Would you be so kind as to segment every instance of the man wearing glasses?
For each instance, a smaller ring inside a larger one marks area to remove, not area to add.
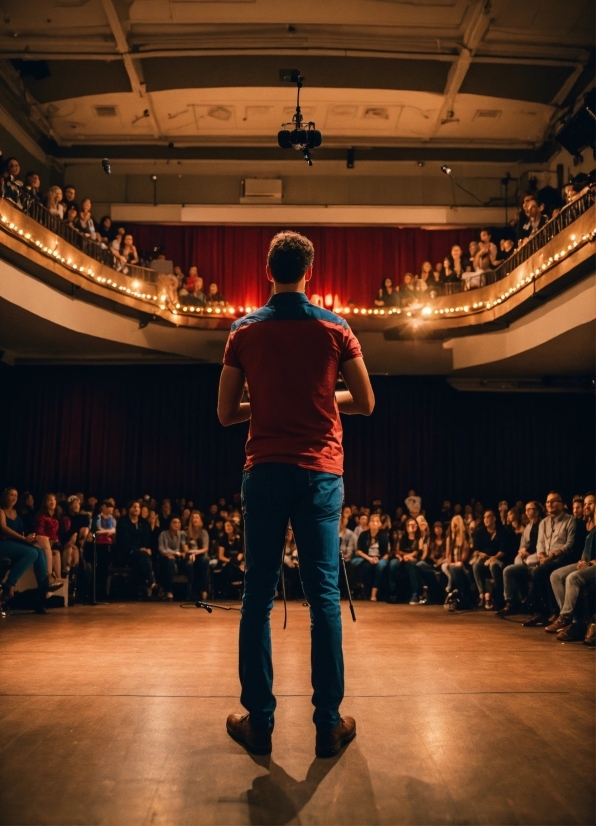
[[[572,515],[565,512],[561,496],[558,492],[551,491],[546,498],[546,516],[540,523],[538,531],[537,550],[539,564],[534,573],[531,599],[536,613],[522,624],[526,627],[545,626],[549,624],[549,613],[552,618],[551,623],[555,621],[558,610],[550,580],[552,572],[567,565],[572,561],[570,557],[573,550],[576,530],[576,520]]]
[[[539,526],[544,512],[539,502],[531,501],[526,504],[525,511],[528,521],[521,538],[519,551],[513,564],[505,567],[503,573],[505,606],[494,615],[499,618],[503,618],[509,615],[518,613],[521,603],[521,586],[527,586],[533,572],[539,564],[537,546]]]

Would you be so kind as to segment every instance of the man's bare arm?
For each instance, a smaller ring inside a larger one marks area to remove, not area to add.
[[[369,416],[373,411],[375,404],[374,395],[366,367],[362,358],[358,357],[345,362],[342,366],[341,371],[343,378],[348,389],[347,391],[336,391],[336,399],[340,412],[349,415],[359,414]]]
[[[250,403],[242,402],[244,390],[245,378],[243,371],[234,367],[224,365],[221,374],[219,387],[218,406],[218,417],[221,424],[227,426],[246,421],[250,419]]]

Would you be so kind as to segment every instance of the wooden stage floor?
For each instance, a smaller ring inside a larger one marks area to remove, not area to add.
[[[357,719],[358,737],[338,758],[315,760],[309,675],[309,626],[307,610],[299,603],[290,603],[288,631],[282,631],[283,612],[278,602],[272,616],[278,705],[272,759],[250,757],[224,732],[227,713],[241,711],[236,664],[238,613],[181,610],[177,604],[121,604],[53,610],[47,617],[19,613],[0,623],[0,824],[125,826],[191,826],[214,824],[594,824],[594,652],[579,644],[560,644],[541,629],[531,629],[478,612],[456,616],[435,607],[357,603],[358,622],[354,625],[344,604],[344,645],[346,657],[346,697],[341,710]]]

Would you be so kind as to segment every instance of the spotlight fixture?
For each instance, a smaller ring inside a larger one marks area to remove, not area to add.
[[[297,84],[297,102],[295,114],[290,122],[281,124],[283,128],[278,134],[278,143],[281,148],[293,148],[302,152],[309,166],[312,166],[311,150],[320,146],[322,141],[321,131],[316,130],[314,121],[305,122],[300,107],[300,91],[305,79],[296,68],[280,72],[283,81]]]
[[[449,166],[445,165],[442,165],[441,167],[441,171],[445,174],[449,176],[452,174],[452,170]]]

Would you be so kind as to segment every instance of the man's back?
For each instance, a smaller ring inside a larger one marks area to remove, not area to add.
[[[342,363],[361,356],[360,346],[343,318],[310,304],[304,293],[289,292],[274,295],[266,306],[239,320],[233,325],[224,360],[226,365],[242,369],[247,379],[251,403],[251,424],[246,450],[247,455],[246,468],[265,462],[291,463],[310,469],[343,474],[342,428],[335,396],[335,386]]]

